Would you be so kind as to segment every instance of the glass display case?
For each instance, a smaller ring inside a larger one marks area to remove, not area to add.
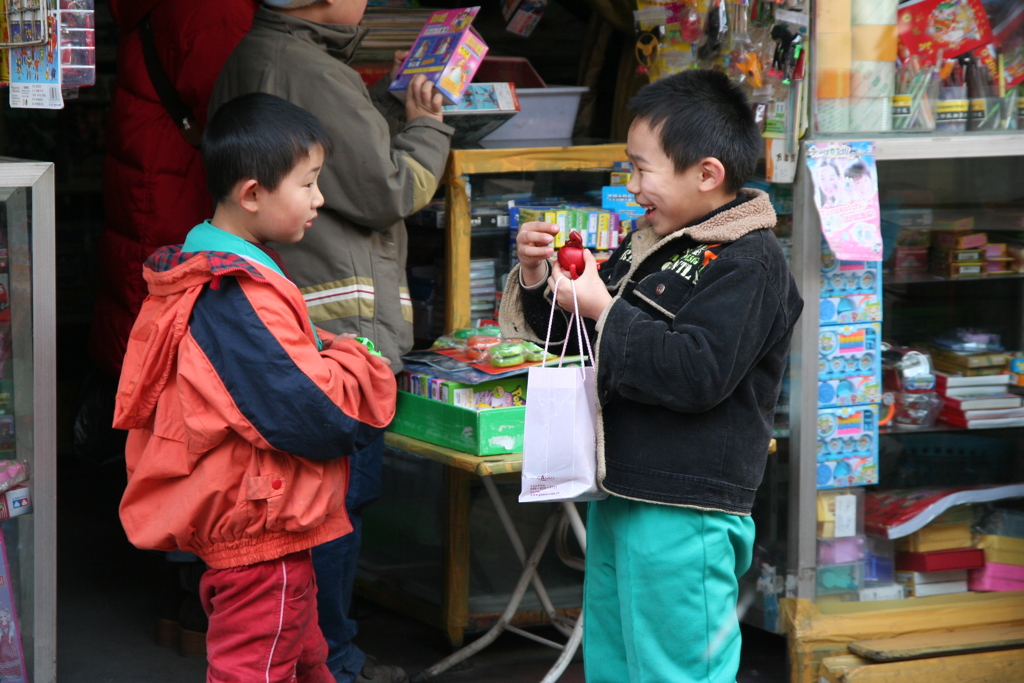
[[[822,491],[840,492],[821,478],[823,463],[838,462],[822,444],[822,426],[832,409],[823,407],[822,363],[829,360],[822,349],[823,334],[833,329],[831,279],[825,271],[838,264],[837,272],[878,272],[882,285],[871,287],[878,313],[857,321],[865,334],[857,338],[857,351],[867,350],[871,329],[889,344],[932,352],[933,362],[948,372],[936,341],[958,328],[997,336],[1005,352],[997,368],[1004,379],[1005,357],[1024,348],[1024,175],[1024,134],[976,134],[949,137],[881,136],[874,138],[884,259],[881,263],[833,263],[823,246],[821,223],[813,197],[817,190],[802,156],[794,190],[793,270],[806,305],[795,332],[791,360],[791,432],[770,464],[755,513],[759,528],[758,547],[773,575],[758,577],[754,614],[790,636],[794,681],[817,681],[817,665],[824,656],[845,652],[848,641],[894,634],[1005,623],[1024,608],[1024,592],[973,592],[906,598],[882,592],[864,592],[877,572],[892,572],[892,546],[878,553],[858,529],[842,544],[823,534]],[[887,404],[865,401],[846,409],[872,411],[876,421],[861,423],[860,437],[878,448],[866,458],[872,468],[868,490],[1024,482],[1024,426],[1001,423],[957,425],[947,396],[941,418],[886,422]],[[771,592],[782,601],[780,620],[773,620]],[[882,377],[874,366],[867,371],[882,388]],[[957,240],[980,240],[972,252]],[[1024,393],[999,378],[1008,394]],[[863,519],[863,509],[851,508],[853,517]],[[856,287],[845,280],[836,286]]]
[[[56,674],[56,397],[54,230],[54,174],[52,164],[2,159],[0,163],[0,520],[0,539],[5,561],[0,566],[0,677],[6,681],[55,681]]]

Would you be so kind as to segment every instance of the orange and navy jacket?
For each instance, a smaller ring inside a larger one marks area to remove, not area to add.
[[[128,479],[119,514],[130,541],[139,548],[194,551],[212,568],[223,569],[275,559],[340,537],[353,529],[343,505],[348,482],[348,458],[378,438],[395,413],[396,385],[391,369],[354,340],[328,341],[334,336],[317,331],[310,323],[302,295],[293,283],[266,267],[233,254],[209,251],[186,253],[179,247],[164,247],[148,259],[143,272],[150,292],[132,329],[118,389],[114,427],[129,430],[126,452]],[[322,334],[324,349],[317,351],[316,334]]]

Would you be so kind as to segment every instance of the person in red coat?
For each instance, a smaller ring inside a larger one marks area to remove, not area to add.
[[[199,150],[186,141],[157,95],[145,65],[139,27],[146,15],[150,17],[158,60],[181,100],[190,108],[201,130],[205,126],[209,101],[216,78],[231,52],[249,30],[259,0],[110,0],[111,11],[122,32],[117,54],[118,73],[107,125],[104,179],[105,223],[99,246],[99,286],[90,335],[89,351],[100,371],[114,379],[119,375],[130,331],[147,291],[141,269],[147,257],[160,246],[181,243],[189,230],[212,214],[212,202],[208,193]]]
[[[80,458],[97,465],[123,460],[125,432],[112,429],[115,392],[130,332],[149,289],[143,278],[143,264],[152,253],[162,246],[183,243],[187,232],[212,214],[213,209],[199,150],[186,141],[156,92],[144,58],[140,26],[148,15],[158,61],[181,101],[190,109],[200,131],[205,128],[212,88],[227,58],[249,30],[260,0],[110,0],[110,9],[121,31],[117,57],[118,72],[107,124],[105,169],[103,178],[105,221],[99,245],[99,282],[88,347],[96,368],[85,380],[75,424],[74,450]],[[180,641],[179,653],[198,656],[204,655],[202,633],[206,619],[196,593],[202,565],[190,561],[192,557],[168,557],[159,594],[158,642]],[[189,587],[188,595],[181,594],[179,584]]]

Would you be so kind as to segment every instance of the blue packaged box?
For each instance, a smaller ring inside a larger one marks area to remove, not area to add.
[[[882,294],[881,261],[839,261],[823,239],[822,246],[821,273],[821,287],[819,309],[819,323],[823,325],[834,324],[849,324],[882,321]]]
[[[819,409],[817,427],[817,489],[826,489],[878,484],[878,428],[879,410],[877,404],[863,406],[825,409]]]
[[[622,217],[642,217],[645,213],[645,209],[636,202],[634,194],[626,190],[624,186],[606,186],[602,188],[602,204],[601,208],[618,213]]]
[[[818,403],[820,408],[828,408],[876,403],[881,402],[882,392],[881,367],[881,323],[867,323],[859,325],[833,326],[822,326],[819,332]]]

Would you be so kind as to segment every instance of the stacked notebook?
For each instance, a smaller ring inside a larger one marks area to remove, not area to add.
[[[994,428],[1024,426],[1024,398],[1009,391],[1011,377],[1007,374],[984,376],[961,376],[936,373],[936,388],[945,401],[940,419],[955,426],[972,429]]]

